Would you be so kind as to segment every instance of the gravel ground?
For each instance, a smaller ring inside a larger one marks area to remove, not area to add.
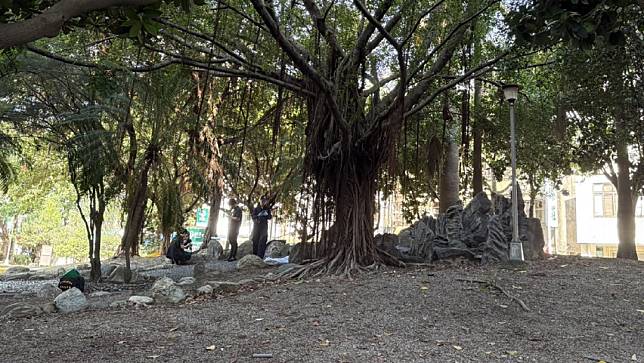
[[[0,323],[0,362],[69,362],[73,361],[136,362],[158,361],[167,362],[427,362],[594,362],[644,362],[644,263],[603,259],[559,258],[529,264],[522,268],[484,267],[461,264],[383,271],[361,276],[351,281],[329,278],[310,281],[291,281],[245,289],[237,294],[201,299],[177,306],[155,306],[148,309],[109,309],[69,315],[56,314]],[[531,311],[524,311],[519,304],[486,284],[462,281],[458,279],[490,281],[524,302]],[[271,354],[272,358],[253,358],[253,354]]]

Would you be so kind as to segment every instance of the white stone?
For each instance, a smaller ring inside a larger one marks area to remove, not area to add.
[[[196,290],[199,296],[200,295],[207,295],[212,294],[214,290],[212,286],[210,285],[204,285]]]
[[[150,297],[146,296],[144,296],[132,295],[128,300],[129,303],[136,305],[147,305],[152,304],[154,303],[154,299]]]
[[[57,309],[61,312],[66,313],[79,311],[87,308],[88,304],[87,300],[85,296],[79,289],[75,288],[71,288],[62,293],[55,298],[54,303]]]
[[[155,282],[151,290],[153,298],[157,301],[163,303],[167,303],[176,304],[181,302],[186,299],[186,295],[184,291],[178,286],[177,286],[173,280],[167,277],[163,277]]]
[[[237,269],[244,269],[259,268],[263,268],[268,266],[260,257],[250,254],[252,255],[247,255],[241,258],[237,263]]]
[[[196,282],[195,278],[191,277],[185,277],[181,278],[177,284],[177,285],[182,286],[191,285],[195,283]]]

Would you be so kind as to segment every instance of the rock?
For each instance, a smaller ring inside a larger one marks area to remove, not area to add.
[[[120,307],[127,306],[128,302],[129,301],[122,300],[118,300],[120,301],[115,301],[109,304],[109,307]]]
[[[475,254],[470,250],[466,248],[456,248],[450,247],[446,248],[440,247],[433,248],[433,253],[432,260],[440,260],[452,258],[463,257],[472,260],[476,260]]]
[[[237,263],[237,269],[240,269],[263,268],[268,266],[262,259],[255,255],[250,254],[252,255],[247,255],[240,259]]]
[[[30,270],[28,267],[22,266],[16,266],[8,268],[5,272],[7,274],[13,274],[30,272]]]
[[[483,263],[500,262],[507,262],[509,259],[509,243],[506,237],[501,223],[500,216],[493,216],[488,223],[488,238],[484,248],[482,260]]]
[[[51,273],[37,273],[39,274],[34,274],[29,277],[29,280],[51,280],[56,278],[57,276]]]
[[[445,213],[446,229],[446,235],[448,242],[449,247],[454,248],[466,248],[466,246],[463,242],[463,224],[462,219],[463,207],[460,201],[458,203],[447,208]]]
[[[66,272],[65,268],[61,267],[56,270],[56,276],[59,278],[63,276],[67,271]]]
[[[247,255],[251,255],[253,251],[252,240],[248,240],[244,242],[240,244],[239,244],[236,257],[238,259],[240,259]]]
[[[101,276],[108,277],[110,276],[117,267],[116,265],[110,264],[102,264],[101,267]]]
[[[80,311],[87,308],[88,304],[87,300],[84,294],[77,288],[74,287],[63,292],[55,298],[54,303],[58,311],[65,313]]]
[[[402,259],[402,253],[395,247],[399,244],[399,239],[397,235],[393,234],[386,233],[384,234],[379,234],[374,237],[374,242],[377,248],[381,250],[398,259]]]
[[[182,302],[186,299],[186,295],[184,291],[178,286],[177,286],[173,280],[167,277],[162,278],[157,280],[151,288],[152,296],[155,300],[161,303],[165,303],[176,304]]]
[[[49,314],[57,312],[57,310],[56,305],[52,302],[45,304],[42,307],[43,312]]]
[[[235,282],[225,281],[208,281],[208,284],[212,286],[214,292],[222,292],[226,293],[235,292],[239,290],[241,286],[241,285]]]
[[[107,296],[111,295],[111,293],[107,291],[95,291],[97,292],[90,293],[88,296],[92,298]]]
[[[289,259],[289,263],[300,264],[307,260],[311,260],[314,256],[313,251],[313,244],[306,242],[306,243],[302,242],[292,246],[290,250]]]
[[[58,287],[56,284],[50,283],[48,283],[43,285],[37,290],[36,295],[38,298],[50,300],[54,300],[58,295],[62,293],[62,292]]]
[[[80,271],[81,270],[89,270],[91,269],[91,265],[87,263],[83,263],[85,264],[80,264],[76,266],[76,269]]]
[[[196,281],[197,280],[193,277],[182,277],[177,284],[179,286],[185,286],[194,284]]]
[[[21,318],[30,317],[42,314],[42,309],[37,306],[22,302],[18,302],[7,306],[0,311],[0,318]]]
[[[130,296],[127,302],[130,304],[137,305],[149,305],[154,303],[154,299],[150,297],[146,296],[132,295],[134,296]]]
[[[273,240],[268,242],[266,250],[264,257],[278,258],[285,257],[289,255],[290,246],[286,242],[285,240]]]
[[[214,290],[212,286],[207,284],[207,285],[202,286],[200,287],[196,290],[198,295],[208,295],[212,294]]]
[[[217,259],[221,256],[222,256],[224,251],[223,248],[219,242],[215,240],[211,240],[208,244],[207,249],[207,255],[212,258]]]
[[[111,282],[116,283],[124,283],[125,281],[125,274],[126,270],[125,266],[117,266],[112,272],[109,276],[108,280]],[[135,271],[131,271],[131,277],[130,282],[134,282],[138,280],[138,273]]]
[[[27,280],[34,274],[31,272],[25,272],[21,273],[16,273],[6,274],[3,276],[3,280],[7,281],[22,280]]]

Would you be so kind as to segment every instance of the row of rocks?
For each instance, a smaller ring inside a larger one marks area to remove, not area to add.
[[[493,195],[491,201],[485,192],[481,192],[464,208],[460,202],[448,208],[446,212],[437,216],[425,216],[398,235],[387,234],[375,236],[376,245],[382,250],[400,259],[417,262],[439,260],[457,257],[461,257],[484,262],[505,262],[509,260],[509,248],[512,237],[512,205],[510,200],[501,195]],[[543,248],[545,244],[539,219],[528,218],[524,211],[524,203],[519,190],[518,208],[519,212],[519,237],[523,245],[525,258],[530,260],[544,257]]]

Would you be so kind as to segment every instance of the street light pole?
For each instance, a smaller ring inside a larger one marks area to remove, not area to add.
[[[512,186],[512,239],[510,245],[510,261],[517,262],[524,261],[523,247],[519,237],[518,214],[518,193],[516,173],[516,154],[515,109],[515,102],[518,97],[518,91],[519,87],[516,85],[505,85],[503,88],[505,98],[508,102],[510,107],[511,149]]]

